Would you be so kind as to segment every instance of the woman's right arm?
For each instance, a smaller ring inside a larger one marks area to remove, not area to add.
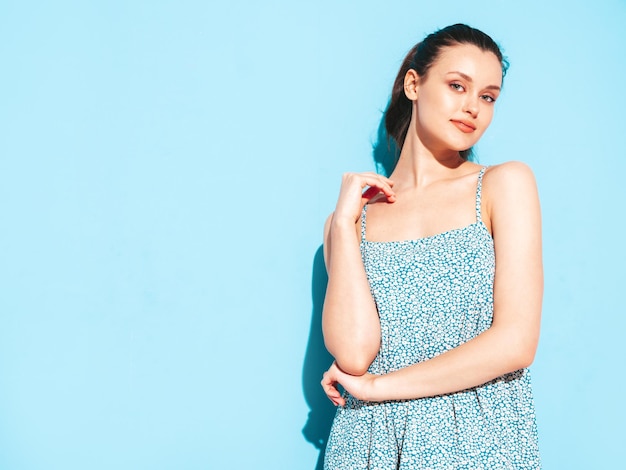
[[[344,174],[339,198],[335,212],[326,221],[324,233],[324,253],[328,276],[328,283],[323,310],[322,324],[325,344],[340,369],[351,375],[361,375],[365,373],[378,352],[380,345],[380,323],[375,303],[371,294],[360,252],[358,222],[363,205],[374,195],[382,193],[390,203],[396,199],[391,187],[393,183],[385,177],[372,173]],[[370,187],[364,194],[363,189]]]

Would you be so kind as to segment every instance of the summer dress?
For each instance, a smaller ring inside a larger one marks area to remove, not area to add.
[[[346,393],[346,405],[337,409],[326,451],[325,470],[455,469],[539,469],[540,465],[534,409],[529,371],[522,369],[502,376],[480,386],[454,393],[412,400],[376,402],[363,402]],[[383,374],[432,358],[473,338],[489,328],[492,322],[495,261],[493,239],[481,219],[481,189],[484,167],[478,174],[476,197],[476,221],[470,225],[428,237],[406,241],[376,242],[366,241],[366,221],[367,205],[363,208],[361,220],[361,252],[371,291],[378,309],[381,327],[381,344],[379,353],[369,368],[371,374]]]

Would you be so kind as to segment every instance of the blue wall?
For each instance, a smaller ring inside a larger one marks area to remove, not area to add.
[[[342,172],[374,169],[372,151],[393,79],[404,53],[427,32],[460,20],[485,30],[501,43],[512,64],[493,125],[477,149],[482,164],[521,159],[533,166],[540,186],[544,217],[546,285],[542,339],[533,370],[541,445],[546,469],[614,468],[623,459],[621,452],[625,415],[622,399],[624,308],[621,302],[626,258],[623,239],[625,89],[626,5],[625,1],[435,2],[313,2],[91,1],[22,2],[0,1],[0,220],[0,469],[315,469],[333,411],[317,384],[328,361],[319,330],[325,275],[319,251],[323,221],[333,208]]]

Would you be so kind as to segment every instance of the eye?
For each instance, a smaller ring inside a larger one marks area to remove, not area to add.
[[[457,91],[465,91],[465,88],[460,83],[454,82],[449,85],[452,89],[453,89]]]
[[[481,98],[487,102],[490,103],[495,103],[496,100],[497,99],[490,95],[482,95]]]

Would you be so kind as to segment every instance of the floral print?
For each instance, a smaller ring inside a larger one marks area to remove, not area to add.
[[[455,469],[540,469],[534,409],[529,371],[522,369],[497,378],[483,385],[455,393],[413,400],[380,402],[363,402],[347,394],[345,406],[338,408],[327,447],[325,461],[325,470]],[[383,374],[432,358],[473,338],[490,327],[492,321],[495,260],[493,239],[481,219],[481,190],[484,168],[479,172],[476,195],[476,221],[468,226],[420,239],[392,242],[375,242],[366,240],[366,205],[363,210],[361,252],[372,294],[376,302],[381,322],[381,347],[368,372],[375,374]]]

